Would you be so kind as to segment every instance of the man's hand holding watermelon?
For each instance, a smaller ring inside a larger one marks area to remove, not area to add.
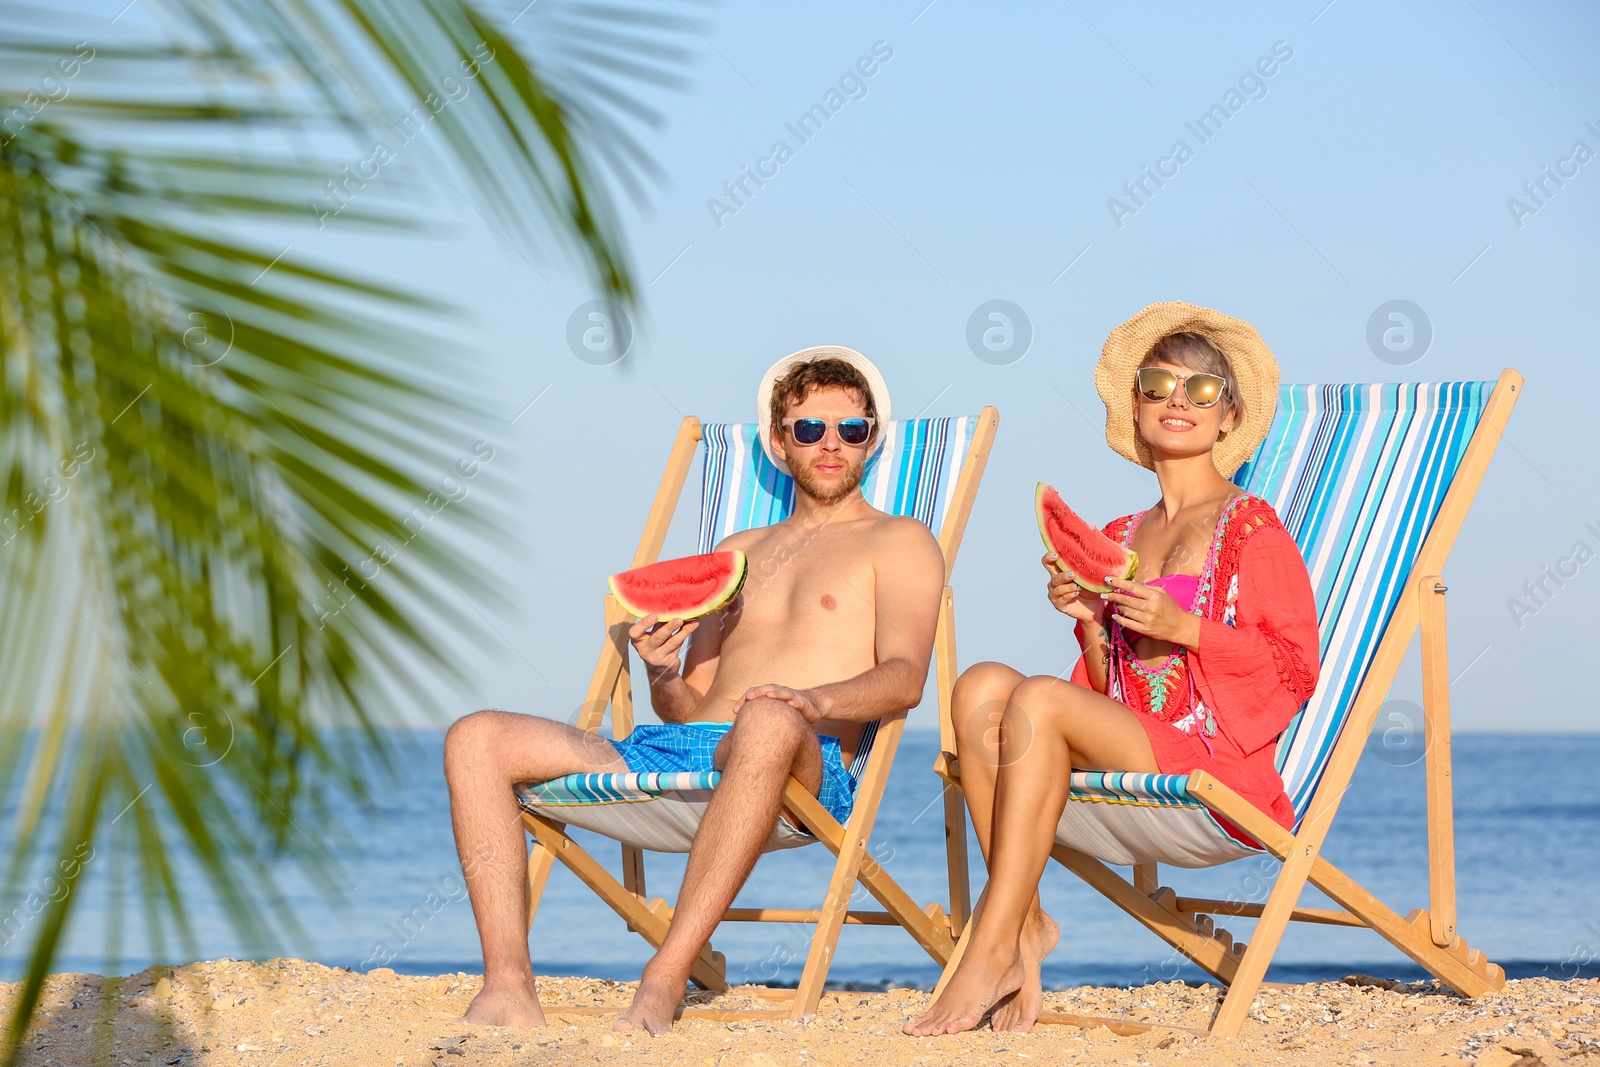
[[[682,646],[700,625],[698,620],[671,619],[662,621],[652,612],[635,622],[629,630],[629,638],[634,649],[646,666],[651,681],[655,682],[665,673],[675,674],[680,670]]]

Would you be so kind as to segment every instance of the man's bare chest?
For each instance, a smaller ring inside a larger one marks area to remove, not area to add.
[[[873,562],[859,534],[850,537],[852,531],[808,530],[802,528],[776,528],[748,550],[749,572],[743,592],[743,613],[747,621],[776,618],[795,623],[807,619],[872,617],[874,597]]]

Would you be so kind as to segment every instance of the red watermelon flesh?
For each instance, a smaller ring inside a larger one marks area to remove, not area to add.
[[[1138,572],[1138,554],[1121,546],[1081,518],[1066,505],[1053,487],[1039,482],[1036,491],[1036,516],[1040,533],[1047,547],[1058,555],[1057,567],[1072,573],[1074,581],[1084,589],[1095,592],[1108,592],[1111,587],[1103,583],[1107,575],[1130,579]]]
[[[654,614],[661,620],[677,619],[690,620],[710,614],[726,606],[738,595],[746,579],[748,568],[746,553],[736,550],[711,553],[663,561],[611,576],[608,581],[613,594],[622,607],[639,618]]]

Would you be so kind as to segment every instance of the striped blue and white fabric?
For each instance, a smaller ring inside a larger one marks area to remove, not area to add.
[[[868,461],[862,484],[862,493],[871,505],[891,514],[916,517],[939,534],[977,424],[977,416],[891,421],[884,432],[884,444]],[[712,552],[718,542],[733,533],[782,521],[792,513],[794,502],[793,480],[773,465],[757,442],[758,424],[745,424],[710,424],[703,426],[705,462],[703,469],[699,552]]]
[[[1271,502],[1306,559],[1318,608],[1322,666],[1316,691],[1278,743],[1277,762],[1298,820],[1305,816],[1421,546],[1431,527],[1496,383],[1481,382],[1281,385],[1277,411],[1267,439],[1233,479],[1240,487]],[[1073,775],[1070,803],[1058,829],[1058,841],[1112,863],[1159,862],[1192,867],[1210,866],[1252,854],[1186,791],[1186,775],[1081,773]]]
[[[526,810],[642,848],[666,852],[687,852],[721,773],[688,774],[589,774],[518,786],[519,801]],[[893,421],[885,427],[882,447],[869,459],[861,487],[866,500],[880,510],[921,520],[937,535],[942,527],[978,423],[978,416]],[[711,552],[719,541],[735,532],[780,522],[793,512],[794,481],[774,466],[757,443],[757,423],[743,424],[705,424],[702,428],[702,495],[697,552]],[[769,850],[805,845],[815,838],[781,820],[765,847]],[[866,727],[850,772],[858,780],[864,771],[878,727],[874,722]]]
[[[576,774],[545,782],[525,784],[519,787],[521,797],[528,803],[543,807],[560,807],[649,801],[671,792],[712,790],[721,778],[717,772],[691,771],[618,774]]]

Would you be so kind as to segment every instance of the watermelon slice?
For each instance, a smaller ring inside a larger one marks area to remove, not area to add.
[[[1107,574],[1130,580],[1138,571],[1138,555],[1116,543],[1095,527],[1087,523],[1068,507],[1054,488],[1038,482],[1035,502],[1038,528],[1046,546],[1058,555],[1057,566],[1064,571],[1071,571],[1075,582],[1083,589],[1101,593],[1109,591],[1111,587],[1103,583]]]
[[[748,564],[745,552],[737,550],[711,553],[663,561],[611,576],[608,580],[613,594],[620,605],[630,613],[641,618],[654,613],[662,620],[676,619],[691,620],[710,614],[726,606],[739,594],[747,576]]]

